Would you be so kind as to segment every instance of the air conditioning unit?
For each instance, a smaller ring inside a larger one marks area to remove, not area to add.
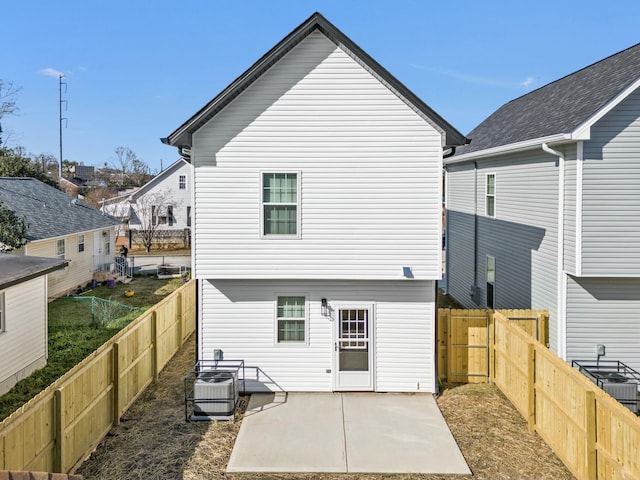
[[[610,361],[600,360],[595,364],[588,364],[583,361],[577,361],[575,360],[571,363],[576,367],[586,376],[603,390],[614,398],[620,403],[637,415],[639,411],[638,399],[640,384],[640,374],[623,363],[619,361]]]
[[[238,374],[238,369],[234,370],[208,370],[198,372],[194,381],[193,390],[193,414],[192,419],[200,419],[198,417],[206,417],[201,419],[210,419],[227,418],[234,415],[236,405],[238,400],[240,388]]]

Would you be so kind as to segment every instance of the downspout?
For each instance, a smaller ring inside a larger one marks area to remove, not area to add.
[[[564,271],[564,225],[565,157],[564,153],[550,148],[546,143],[542,143],[542,150],[550,154],[558,157],[558,205],[557,248],[557,343],[557,353],[561,358],[566,360],[566,331],[565,298],[565,293],[566,283]]]
[[[473,160],[474,170],[474,216],[473,239],[473,283],[471,287],[473,294],[473,301],[478,305],[476,293],[478,284],[477,279],[478,244],[478,166],[477,161]]]

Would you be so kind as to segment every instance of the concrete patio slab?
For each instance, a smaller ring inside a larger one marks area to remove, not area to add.
[[[287,394],[256,394],[252,396],[227,468],[228,472],[295,472],[467,474],[471,473],[431,394],[326,393],[291,393]]]

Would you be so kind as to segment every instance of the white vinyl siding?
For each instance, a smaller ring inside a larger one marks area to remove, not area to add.
[[[442,146],[440,133],[357,62],[317,31],[305,39],[204,126],[193,134],[192,161],[194,165],[195,206],[198,220],[195,224],[194,270],[197,278],[279,278],[400,279],[403,266],[411,266],[415,279],[437,279],[441,277],[441,197]],[[260,172],[300,171],[299,241],[261,237],[261,213],[255,202],[261,194]]]
[[[550,313],[550,342],[553,349],[557,347],[557,318],[556,314],[557,296],[558,173],[557,158],[546,154],[541,149],[518,154],[506,155],[478,161],[478,183],[476,191],[476,201],[480,210],[475,228],[473,215],[450,211],[458,206],[449,204],[447,251],[447,277],[450,293],[467,308],[486,308],[486,255],[493,256],[500,269],[495,298],[498,308],[525,308],[548,309]],[[494,219],[484,216],[483,208],[486,191],[485,175],[493,172],[499,180],[499,208]],[[461,185],[470,186],[470,176],[467,170],[459,168],[450,168],[447,175],[449,189],[460,191]],[[481,289],[478,303],[474,302],[470,294],[470,288],[474,284]],[[473,230],[477,227],[477,251],[475,259],[476,278],[473,278],[474,266],[473,252],[474,246]],[[455,232],[459,232],[462,236],[456,239]]]
[[[640,173],[640,91],[635,91],[591,128],[591,140],[584,144],[583,192],[582,275],[640,277]]]
[[[595,360],[595,344],[604,344],[606,348],[606,360],[619,360],[640,371],[640,323],[637,318],[640,307],[640,279],[604,278],[577,278],[569,277],[567,292],[567,360]]]
[[[0,364],[0,395],[9,390],[15,383],[46,364],[47,340],[46,277],[42,276],[10,287],[0,292],[0,300],[4,297],[3,313],[6,324],[4,330],[0,335],[0,350],[2,357]]]
[[[348,305],[375,304],[374,339],[375,391],[409,391],[432,392],[434,387],[434,319],[435,313],[434,282],[410,281],[390,281],[352,282],[346,281],[226,280],[202,281],[202,339],[198,356],[203,359],[212,359],[214,349],[222,349],[226,358],[245,359],[250,390],[281,389],[288,391],[332,391],[333,332],[337,311],[330,308],[331,316],[323,316],[321,312],[321,298],[327,298],[329,305]],[[284,348],[274,347],[276,331],[274,327],[274,298],[301,290],[307,292],[308,339],[306,343],[291,343]],[[258,383],[255,368],[260,368]]]
[[[4,332],[5,326],[5,310],[4,306],[5,300],[5,296],[4,292],[0,292],[0,333]]]

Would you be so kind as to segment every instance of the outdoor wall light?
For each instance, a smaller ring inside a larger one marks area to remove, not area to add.
[[[328,316],[328,305],[327,300],[326,298],[322,298],[321,301],[321,315],[324,316]]]

